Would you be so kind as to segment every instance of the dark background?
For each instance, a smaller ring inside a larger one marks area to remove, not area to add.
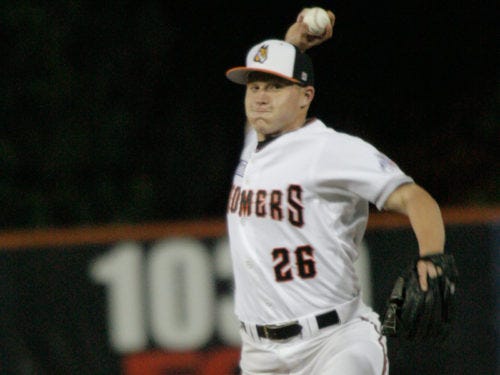
[[[333,10],[337,17],[333,39],[309,52],[316,65],[317,93],[311,112],[336,129],[363,137],[391,157],[444,206],[499,203],[498,57],[497,53],[498,15],[493,1],[319,1],[315,2],[233,1],[19,1],[0,2],[0,229],[218,217],[224,214],[232,173],[237,162],[243,134],[243,88],[226,81],[225,69],[242,64],[248,47],[266,38],[282,37],[303,6],[319,5]]]

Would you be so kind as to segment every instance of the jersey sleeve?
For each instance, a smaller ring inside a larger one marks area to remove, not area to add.
[[[341,189],[355,194],[372,203],[381,211],[390,194],[400,185],[413,182],[412,178],[406,175],[399,166],[373,146],[359,138],[340,133],[336,133],[324,141],[317,155],[317,159],[311,171],[313,178],[318,178],[317,185],[320,193],[327,194],[337,189]]]

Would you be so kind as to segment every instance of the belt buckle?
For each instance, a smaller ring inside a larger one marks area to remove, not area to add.
[[[298,324],[298,323],[297,319],[296,321],[292,321],[282,324],[278,324],[264,325],[263,328],[265,338],[272,339],[271,335],[269,330],[274,330],[284,328]]]
[[[263,328],[265,338],[269,338],[269,334],[268,327],[267,325],[264,325]]]

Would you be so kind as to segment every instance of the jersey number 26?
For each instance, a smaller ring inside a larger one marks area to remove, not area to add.
[[[292,271],[291,260],[291,256],[295,258],[296,269],[299,277],[303,279],[313,278],[316,274],[316,268],[314,256],[314,251],[312,247],[308,245],[300,246],[296,248],[292,255],[291,252],[286,248],[275,248],[272,252],[273,259],[276,263],[274,269],[276,281],[281,282],[290,281],[294,279],[294,275]]]

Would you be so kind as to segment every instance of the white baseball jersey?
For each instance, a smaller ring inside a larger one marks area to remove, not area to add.
[[[398,166],[372,146],[359,138],[338,132],[328,127],[317,118],[301,128],[281,135],[258,150],[255,132],[248,138],[235,173],[227,209],[227,219],[235,283],[235,308],[238,318],[244,322],[260,324],[278,324],[332,309],[349,301],[359,295],[360,288],[353,264],[358,255],[358,247],[363,237],[368,219],[369,201],[381,209],[387,198],[399,185],[413,181]]]

